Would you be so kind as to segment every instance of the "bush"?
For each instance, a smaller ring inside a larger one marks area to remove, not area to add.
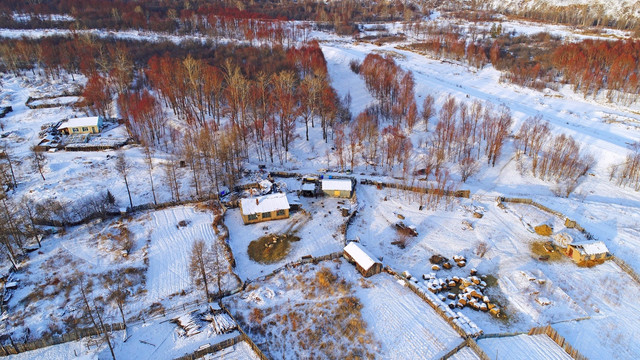
[[[359,74],[360,70],[360,63],[358,60],[354,59],[353,59],[349,62],[349,66],[352,72],[356,73],[354,74]]]

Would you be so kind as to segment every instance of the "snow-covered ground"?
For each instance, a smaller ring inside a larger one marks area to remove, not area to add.
[[[594,167],[568,199],[555,197],[552,184],[519,170],[510,139],[496,167],[485,167],[459,187],[471,190],[472,198],[456,200],[449,210],[419,210],[420,198],[413,194],[357,185],[358,213],[347,234],[347,239],[358,239],[365,248],[397,271],[408,270],[416,276],[432,272],[428,259],[434,254],[467,256],[468,265],[445,273],[466,276],[470,268],[499,279],[488,293],[498,299],[509,318],[505,321],[468,309],[461,310],[487,333],[526,331],[533,326],[551,324],[572,345],[589,358],[635,359],[640,349],[633,336],[640,325],[639,285],[611,261],[593,268],[579,268],[567,259],[545,264],[530,252],[531,242],[542,239],[530,230],[540,223],[553,223],[555,231],[568,231],[578,239],[582,235],[564,228],[563,221],[529,206],[508,204],[505,210],[496,207],[495,196],[527,197],[568,215],[609,246],[610,251],[640,272],[640,194],[609,182],[609,167],[625,160],[627,145],[640,139],[640,104],[624,106],[607,102],[603,97],[586,99],[565,87],[541,92],[499,82],[500,74],[489,65],[478,71],[459,64],[435,60],[407,51],[396,49],[394,44],[378,46],[313,32],[319,37],[333,83],[340,96],[351,95],[351,112],[356,115],[374,102],[362,79],[348,68],[351,59],[361,60],[372,51],[393,53],[399,66],[414,73],[418,106],[427,94],[434,95],[437,110],[449,94],[466,101],[480,100],[497,107],[503,103],[513,111],[515,132],[524,119],[539,114],[553,125],[553,134],[570,134],[597,160]],[[26,328],[35,336],[79,309],[69,305],[78,293],[74,289],[69,296],[57,295],[36,303],[20,302],[45,283],[43,294],[54,294],[76,267],[92,275],[127,268],[144,268],[146,290],[136,294],[125,310],[132,317],[159,301],[164,308],[178,307],[203,296],[191,283],[188,273],[188,255],[194,240],[213,241],[212,214],[187,206],[143,213],[124,222],[135,238],[132,251],[125,260],[107,233],[117,234],[121,221],[98,222],[67,230],[66,234],[47,237],[39,251],[32,253],[17,276],[20,284],[9,303],[9,308],[24,312],[24,322],[3,319],[4,330],[23,335]],[[4,141],[17,165],[18,188],[10,197],[76,202],[90,195],[111,190],[121,208],[129,205],[124,182],[114,169],[113,151],[45,153],[44,181],[30,165],[29,147],[37,141],[42,125],[85,114],[68,107],[30,110],[24,104],[28,97],[51,93],[59,94],[85,82],[82,77],[49,80],[27,73],[2,76],[1,106],[12,106],[14,111],[2,120]],[[358,288],[356,294],[363,305],[362,314],[381,345],[375,349],[381,357],[439,357],[462,341],[422,300],[384,274],[371,278],[371,287]],[[317,256],[339,251],[344,244],[339,228],[345,220],[338,209],[344,199],[301,199],[303,209],[312,216],[298,231],[301,240],[291,244],[291,251],[281,262],[265,266],[248,259],[247,244],[263,235],[288,230],[296,219],[306,219],[300,212],[289,219],[244,226],[237,208],[227,212],[224,219],[230,231],[229,241],[237,263],[236,271],[243,280],[256,278],[305,255]],[[324,156],[333,144],[323,142],[319,127],[310,130],[310,142],[304,141],[304,125],[300,123],[286,163],[268,164],[269,169],[314,173],[321,168],[335,168],[336,158]],[[130,185],[134,205],[153,202],[141,148],[130,146],[122,150],[132,162]],[[23,354],[19,358],[70,358],[72,353],[89,358],[108,356],[104,346],[88,353],[84,343],[76,342]],[[286,278],[273,285],[251,290],[273,306],[289,300]],[[168,155],[158,150],[153,156],[158,202],[172,199],[163,177],[162,164]],[[406,224],[416,226],[418,237],[409,239],[405,250],[391,244],[398,236],[393,226],[401,213]],[[176,337],[167,324],[146,332],[140,324],[138,339],[157,344]],[[414,143],[414,159],[420,159],[427,134],[419,126],[411,137]],[[180,169],[182,198],[193,196],[188,169]],[[162,348],[173,358],[199,347],[199,343],[173,349],[171,340]],[[355,284],[361,280],[351,265],[342,264],[339,274]],[[375,171],[359,164],[353,173],[384,180],[391,177],[371,174]],[[138,341],[135,347],[117,346],[122,357],[150,346]],[[43,36],[45,30],[23,31],[1,31],[0,34]],[[157,34],[122,33],[121,38],[157,39]],[[510,345],[484,343],[488,353],[503,357],[500,347]],[[124,127],[114,127],[103,136],[124,137]],[[108,321],[119,321],[117,309],[108,309]],[[282,180],[290,191],[296,189],[297,179]],[[225,277],[226,290],[238,285],[232,277]],[[489,248],[483,257],[476,254],[481,242]],[[551,305],[542,306],[535,300],[541,296],[551,300]],[[405,334],[419,331],[418,341],[409,341]],[[247,168],[257,168],[259,160],[251,158]],[[474,359],[465,349],[455,356]],[[485,214],[480,220],[472,217],[473,211]],[[176,225],[182,220],[190,221],[184,228]],[[241,310],[248,314],[253,303]],[[465,220],[474,228],[466,229]]]
[[[370,278],[373,286],[359,290],[358,295],[363,304],[363,315],[382,344],[382,357],[386,359],[435,359],[445,354],[462,341],[461,337],[426,303],[388,274],[382,273]]]
[[[492,359],[527,360],[533,360],[538,359],[543,360],[569,360],[573,358],[559,346],[547,335],[542,334],[540,335],[519,335],[510,337],[494,338],[487,338],[479,340],[478,344],[486,353]]]
[[[339,231],[340,226],[346,222],[346,218],[341,215],[339,208],[345,206],[350,208],[350,200],[331,198],[300,198],[302,209],[306,211],[308,215],[301,212],[292,212],[290,219],[277,220],[253,224],[244,225],[238,209],[229,210],[225,216],[225,223],[229,229],[230,235],[229,241],[237,263],[236,270],[239,276],[244,280],[252,279],[266,274],[288,263],[299,260],[304,256],[311,255],[315,257],[325,255],[342,250],[344,243],[343,235]],[[278,234],[286,232],[292,229],[296,230],[296,235],[302,239],[296,242],[291,242],[291,248],[287,256],[280,261],[272,264],[261,264],[250,259],[247,252],[249,243],[267,234]]]
[[[20,284],[8,304],[10,321],[2,321],[5,332],[9,330],[18,338],[18,334],[30,333],[36,338],[52,325],[62,330],[64,320],[71,316],[80,317],[83,308],[79,299],[78,278],[74,275],[79,271],[85,273],[94,282],[93,291],[94,296],[108,296],[108,290],[103,284],[103,277],[110,272],[125,272],[132,281],[131,294],[124,308],[127,318],[144,318],[149,316],[149,310],[155,302],[167,310],[204,301],[203,289],[195,287],[188,270],[192,246],[195,240],[203,240],[209,249],[217,238],[212,227],[213,215],[210,211],[197,209],[193,206],[180,206],[162,210],[146,212],[127,220],[97,222],[69,229],[65,234],[48,237],[43,243],[43,247],[31,255],[15,278]],[[236,289],[240,284],[229,271],[230,267],[224,255],[219,258],[225,271],[221,281],[223,291]],[[133,246],[128,256],[123,258],[120,244],[114,239],[121,234],[122,229],[127,229],[132,237]],[[115,308],[107,306],[105,322],[121,322],[120,315]],[[217,292],[215,285],[210,288],[211,293]],[[180,221],[185,221],[187,226],[179,226]],[[33,300],[42,288],[42,294]],[[26,313],[20,310],[26,305]]]
[[[237,344],[212,354],[208,354],[203,357],[206,360],[260,360],[259,356],[252,350],[249,344],[243,341]]]
[[[395,359],[431,359],[441,357],[464,340],[426,303],[393,277],[385,272],[364,280],[352,265],[341,259],[330,262],[324,262],[315,267],[308,265],[286,270],[269,279],[253,283],[248,290],[231,301],[230,306],[245,319],[251,318],[251,308],[259,308],[264,310],[265,316],[263,323],[267,323],[267,335],[256,335],[259,342],[265,336],[265,341],[269,344],[268,351],[273,355],[279,354],[281,342],[289,342],[283,336],[288,333],[286,318],[279,322],[278,312],[293,318],[292,313],[287,313],[286,309],[298,309],[308,314],[309,318],[299,326],[313,330],[314,324],[321,323],[321,319],[312,317],[318,313],[315,307],[327,306],[324,300],[334,304],[341,303],[344,297],[356,296],[362,305],[361,314],[367,325],[366,334],[374,343],[367,347],[368,351],[374,354],[376,358]],[[347,283],[336,287],[335,293],[314,296],[314,290],[321,286],[317,275],[318,269],[329,269],[338,277],[337,284]],[[288,351],[286,358],[290,358],[295,354],[305,354],[299,350],[305,345],[293,343],[283,345]],[[337,348],[345,342],[344,334],[336,338],[323,338],[322,341],[334,343]],[[295,282],[286,280],[288,278],[296,278]],[[344,292],[338,289],[349,289]]]

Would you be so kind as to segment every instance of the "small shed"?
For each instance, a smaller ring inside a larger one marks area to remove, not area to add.
[[[312,182],[303,182],[301,186],[301,188],[300,192],[302,196],[309,197],[315,197],[316,195],[316,183]]]
[[[345,178],[341,179],[322,179],[322,192],[327,196],[345,198],[351,198],[354,193],[354,182],[352,179]]]
[[[277,193],[256,197],[241,199],[240,204],[241,213],[244,224],[248,224],[272,220],[288,218],[290,206],[287,197],[285,193]]]
[[[87,117],[70,119],[59,126],[58,129],[61,132],[68,135],[71,134],[95,134],[100,132],[102,125],[103,119],[99,115],[94,117]]]
[[[371,255],[362,248],[357,242],[351,242],[344,248],[343,253],[344,257],[350,262],[355,264],[357,270],[365,277],[369,277],[376,274],[380,273],[382,270],[382,263],[378,261]]]
[[[605,260],[611,256],[608,249],[605,244],[601,241],[586,241],[584,242],[575,242],[568,245],[565,251],[566,255],[576,262],[582,262],[592,260]]]

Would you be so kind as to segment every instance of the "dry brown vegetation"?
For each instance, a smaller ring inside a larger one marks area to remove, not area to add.
[[[357,297],[353,296],[353,284],[336,274],[331,268],[323,267],[317,271],[308,271],[310,267],[301,267],[302,273],[294,276],[290,274],[286,277],[286,292],[291,293],[301,292],[301,296],[290,296],[287,301],[265,309],[255,308],[248,312],[247,321],[238,315],[239,322],[249,322],[243,326],[249,330],[249,335],[265,346],[260,346],[270,358],[287,358],[332,359],[336,358],[349,359],[372,359],[376,356],[371,351],[379,346],[369,332],[361,313],[362,305]],[[259,286],[250,286],[247,290],[257,290]]]
[[[531,250],[534,255],[539,259],[546,259],[543,261],[559,261],[565,258],[564,257],[559,248],[554,245],[550,242],[546,241],[536,241],[531,243]]]
[[[290,243],[301,240],[300,238],[291,234],[269,234],[251,242],[248,247],[248,254],[251,259],[257,262],[268,264],[282,260],[289,252],[291,246]]]

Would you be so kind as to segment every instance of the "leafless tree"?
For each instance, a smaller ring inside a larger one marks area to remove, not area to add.
[[[11,175],[11,188],[15,188],[17,186],[17,182],[13,166],[13,161],[11,153],[5,143],[4,147],[3,145],[3,150],[4,158],[8,167],[10,175]]]
[[[43,180],[46,180],[43,171],[44,164],[46,160],[46,158],[44,154],[38,147],[32,145],[31,150],[31,157],[32,165],[35,170],[39,172]]]
[[[24,195],[20,202],[20,206],[25,215],[28,220],[28,232],[35,238],[38,243],[38,246],[41,247],[40,237],[40,233],[36,225],[36,219],[35,221],[37,207],[35,202],[31,199],[25,196]]]
[[[421,113],[421,116],[423,121],[425,125],[425,131],[428,131],[428,127],[429,121],[434,115],[435,114],[434,103],[434,97],[430,94],[424,97],[426,98],[423,101],[423,109]]]
[[[459,166],[461,178],[463,183],[466,182],[467,179],[478,171],[478,165],[476,160],[472,157],[467,156],[461,159],[458,165]]]
[[[157,201],[154,184],[153,177],[153,150],[150,146],[146,145],[143,148],[144,155],[145,155],[144,159],[147,166],[149,177],[151,189],[153,197],[154,204],[157,205]]]
[[[116,171],[122,176],[126,187],[130,204],[130,208],[133,209],[132,199],[127,177],[129,172],[131,169],[131,165],[125,156],[124,152],[119,152],[116,158],[116,162],[115,167]]]
[[[81,272],[76,272],[75,276],[77,279],[83,305],[84,305],[86,315],[90,320],[94,327],[100,333],[102,333],[104,340],[108,345],[113,359],[115,360],[115,354],[111,342],[110,336],[104,325],[100,311],[101,310],[97,305],[95,299],[92,301],[89,299],[93,284],[93,281],[85,279],[86,275]],[[93,303],[93,308],[90,304]]]
[[[204,286],[205,298],[208,302],[209,299],[209,286],[208,288],[209,268],[211,263],[208,258],[207,250],[203,240],[196,240],[193,244],[190,259],[190,274],[196,286]]]
[[[169,160],[164,164],[165,175],[165,179],[168,186],[172,195],[172,199],[180,202],[180,188],[178,180],[177,171],[178,166],[179,168],[179,163],[175,156],[171,156]]]

